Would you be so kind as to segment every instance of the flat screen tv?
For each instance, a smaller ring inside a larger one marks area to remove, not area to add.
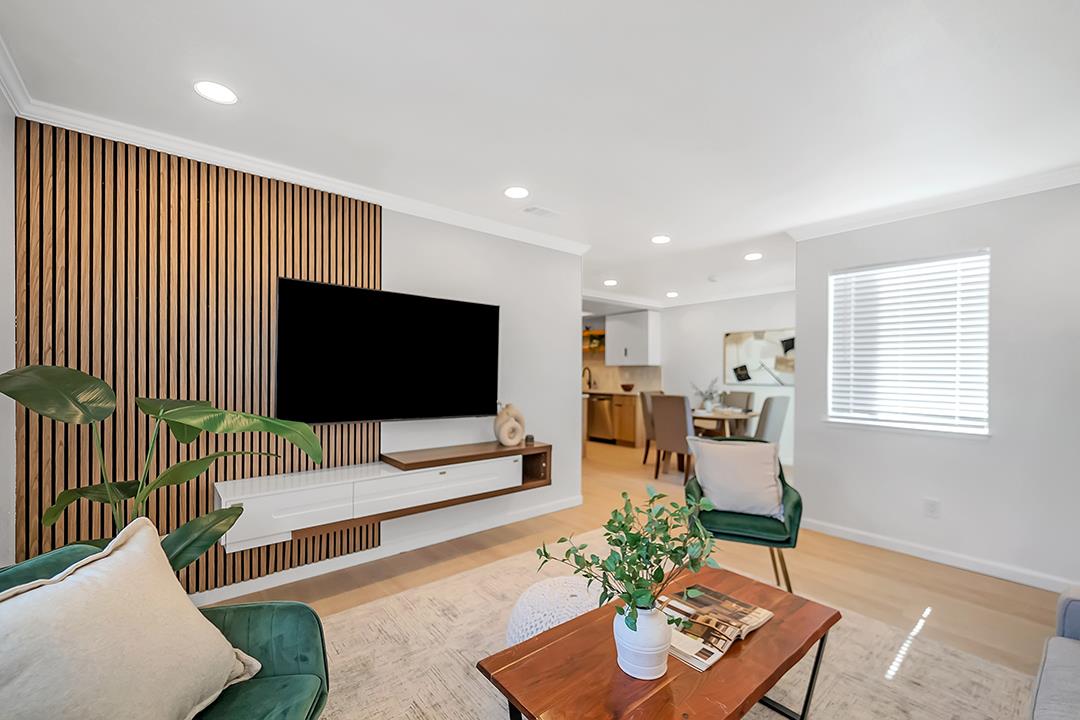
[[[316,423],[494,415],[497,409],[499,306],[288,279],[278,279],[277,319],[276,414],[278,418]]]

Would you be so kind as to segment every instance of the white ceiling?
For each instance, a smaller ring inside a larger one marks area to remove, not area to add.
[[[604,292],[600,280],[618,272],[620,293],[663,304],[666,289],[680,290],[680,302],[724,296],[732,287],[765,291],[793,283],[792,251],[777,234],[791,228],[1001,182],[1080,163],[1080,3],[1057,0],[789,0],[656,2],[652,0],[422,0],[414,2],[358,2],[354,0],[151,3],[144,0],[11,0],[0,5],[0,31],[32,100],[120,121],[592,246],[585,259],[585,293]],[[232,107],[212,106],[190,91],[193,79],[215,79],[235,89],[241,101]],[[767,261],[750,266],[717,245],[768,243]],[[508,201],[500,191],[511,184],[532,189],[526,201]],[[674,237],[668,246],[652,246],[649,237],[660,232]],[[533,204],[556,212],[548,218],[521,212]]]

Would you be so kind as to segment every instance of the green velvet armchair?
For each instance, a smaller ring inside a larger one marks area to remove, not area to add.
[[[307,605],[294,602],[268,602],[204,608],[201,613],[223,633],[231,644],[260,661],[262,668],[254,678],[226,688],[215,702],[197,716],[198,720],[315,720],[322,713],[328,694],[328,673],[322,627],[318,615]],[[63,547],[0,570],[0,591],[38,579],[52,577],[71,565],[100,550],[92,546],[75,544]]]
[[[717,510],[700,512],[700,521],[715,539],[769,547],[776,585],[781,586],[781,573],[786,590],[792,593],[792,585],[782,550],[796,547],[802,512],[802,499],[800,494],[786,482],[782,466],[779,466],[779,478],[782,488],[781,500],[784,514],[782,519]],[[702,489],[695,475],[689,479],[685,488],[686,498],[697,500],[702,497]],[[767,442],[759,439],[745,437],[717,438],[708,438],[717,443],[731,440],[747,442]]]

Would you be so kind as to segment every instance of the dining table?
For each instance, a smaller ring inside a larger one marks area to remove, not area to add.
[[[694,420],[715,421],[715,429],[721,430],[724,436],[732,437],[732,422],[758,417],[761,412],[752,410],[748,411],[739,408],[715,407],[710,410],[698,408],[692,410],[692,416]]]

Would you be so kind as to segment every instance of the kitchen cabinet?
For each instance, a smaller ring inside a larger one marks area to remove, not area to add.
[[[636,446],[637,442],[636,418],[637,412],[637,396],[614,396],[612,401],[613,412],[614,435],[617,444],[624,445]]]
[[[608,315],[605,319],[605,364],[609,366],[660,366],[660,315],[658,311],[646,310],[614,315]]]

